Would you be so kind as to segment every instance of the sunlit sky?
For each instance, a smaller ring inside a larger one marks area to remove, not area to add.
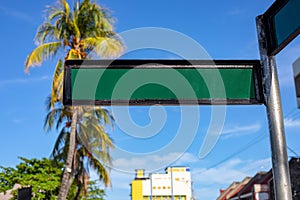
[[[107,200],[125,200],[130,199],[130,182],[134,177],[134,168],[145,168],[147,173],[154,172],[163,172],[165,167],[175,165],[190,166],[192,175],[194,194],[198,199],[204,200],[215,199],[219,193],[219,189],[228,187],[232,181],[240,181],[246,176],[252,176],[259,171],[268,171],[271,166],[271,158],[266,110],[263,105],[252,105],[250,106],[226,106],[225,121],[216,144],[206,156],[199,158],[199,151],[208,132],[213,108],[209,106],[177,107],[173,106],[163,107],[157,106],[153,108],[145,107],[120,107],[128,110],[131,120],[124,115],[127,111],[109,107],[116,119],[115,128],[109,132],[115,143],[116,148],[112,153],[114,159],[111,174],[113,186],[107,190]],[[42,66],[32,69],[29,74],[24,74],[24,64],[26,57],[35,46],[33,40],[37,26],[43,22],[45,6],[53,4],[55,0],[33,1],[10,0],[0,2],[1,48],[0,52],[2,73],[0,73],[0,108],[1,112],[0,119],[0,166],[15,166],[19,161],[18,156],[29,158],[49,157],[57,135],[56,131],[45,133],[43,127],[46,111],[44,102],[50,91],[51,81],[55,60],[45,62]],[[163,30],[169,33],[176,33],[192,40],[200,46],[213,59],[259,59],[255,20],[256,16],[263,13],[272,4],[272,0],[219,1],[215,0],[207,1],[181,1],[177,0],[169,1],[146,1],[130,0],[126,1],[102,0],[97,3],[111,10],[112,16],[116,19],[115,26],[116,31],[122,35],[134,33],[138,30],[150,30],[145,27],[152,27],[151,30]],[[277,60],[287,142],[288,147],[295,152],[288,151],[289,157],[300,155],[299,139],[300,117],[296,102],[292,64],[300,55],[300,40],[297,38],[277,55]],[[129,48],[123,58],[130,59],[165,59],[180,58],[181,55],[176,54],[170,49],[163,50],[156,48],[145,49],[140,46],[140,50],[133,51]],[[177,141],[180,127],[183,119],[183,112],[192,113],[196,111],[200,113],[196,131],[192,130],[196,119],[191,117],[190,122],[184,130],[186,134],[181,143]],[[153,39],[153,35],[135,34],[136,41],[142,40]],[[162,42],[166,40],[184,46],[185,40],[171,40],[167,37],[157,38]],[[153,123],[158,123],[158,128],[152,131]],[[132,122],[138,126],[134,128],[127,124]],[[198,57],[192,56],[197,59],[203,59],[201,52]]]

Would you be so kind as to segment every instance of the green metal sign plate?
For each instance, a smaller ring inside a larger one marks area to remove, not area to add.
[[[275,55],[280,51],[300,33],[300,0],[276,0],[273,4],[264,14],[265,26],[267,30],[267,35],[268,55]]]
[[[260,65],[259,61],[211,61],[195,60],[191,61],[179,60],[109,60],[87,61],[72,60],[66,62],[64,94],[64,105],[88,105],[92,104],[99,105],[150,105],[155,104],[176,105],[180,104],[184,105],[203,104],[258,104],[262,103]]]

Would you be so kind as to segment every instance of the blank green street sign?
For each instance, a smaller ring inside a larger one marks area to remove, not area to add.
[[[264,14],[265,26],[267,30],[267,34],[268,54],[271,55],[275,55],[281,50],[290,42],[300,33],[300,0],[276,0],[268,10]]]
[[[64,95],[64,105],[151,105],[155,104],[172,105],[187,105],[236,104],[259,104],[263,103],[260,64],[259,60],[215,60],[213,61],[205,60],[106,60],[67,60],[65,64]]]

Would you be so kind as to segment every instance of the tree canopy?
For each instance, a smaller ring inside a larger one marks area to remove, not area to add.
[[[40,160],[38,159],[28,159],[20,157],[21,161],[15,168],[9,167],[0,167],[0,192],[4,192],[10,189],[12,189],[15,184],[19,184],[22,187],[31,187],[34,195],[33,199],[57,199],[57,195],[59,191],[61,180],[62,170],[63,166],[62,162],[57,164],[61,167],[53,167],[53,164],[51,160],[44,158]],[[18,192],[14,190],[13,194],[16,198]]]
[[[14,167],[6,167],[0,166],[0,193],[5,192],[12,189],[16,184],[20,185],[20,188],[24,188],[31,187],[33,195],[32,199],[35,200],[47,199],[48,200],[56,200],[58,196],[64,164],[60,162],[61,163],[55,163],[55,168],[52,160],[46,158],[38,159],[34,158],[32,159],[28,159],[20,157],[21,162]],[[85,200],[103,200],[105,193],[98,181],[88,181],[88,189],[89,193],[87,195],[82,191],[78,199]],[[68,199],[75,199],[77,191],[75,181],[71,187],[67,200]],[[12,191],[13,199],[17,198],[17,190]]]

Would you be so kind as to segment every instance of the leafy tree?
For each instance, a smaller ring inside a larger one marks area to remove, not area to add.
[[[121,41],[117,34],[113,31],[113,21],[108,12],[108,11],[90,0],[75,1],[72,10],[66,0],[59,0],[55,6],[49,6],[47,10],[47,17],[45,22],[38,28],[35,39],[38,46],[28,56],[25,63],[25,71],[36,65],[41,65],[44,60],[58,56],[60,51],[66,56],[59,59],[55,68],[53,77],[51,94],[48,101],[48,109],[51,116],[48,115],[46,121],[50,129],[55,124],[60,126],[63,121],[66,124],[58,138],[57,144],[63,141],[64,148],[55,148],[54,151],[61,149],[64,151],[59,153],[66,162],[58,199],[65,199],[74,177],[78,178],[77,183],[85,175],[83,166],[87,163],[94,168],[96,163],[100,164],[97,159],[91,159],[91,153],[94,147],[88,143],[83,144],[78,134],[84,135],[89,129],[80,129],[80,127],[89,124],[83,120],[88,118],[83,117],[89,115],[97,125],[94,129],[101,133],[105,133],[102,122],[107,122],[107,112],[102,112],[106,115],[101,115],[97,116],[98,111],[93,111],[95,108],[73,107],[65,107],[61,105],[63,86],[63,61],[66,59],[85,59],[92,55],[97,55],[101,57],[116,56],[120,55],[123,46]],[[113,146],[111,141],[108,136],[100,138],[102,144],[99,157],[103,160],[110,160],[109,155],[107,150]],[[102,164],[98,171],[99,175],[106,185],[110,183],[107,170]],[[90,151],[82,151],[81,158],[75,155],[77,149],[84,146]],[[76,172],[82,171],[81,176],[76,176]],[[80,170],[76,169],[76,166],[81,166]],[[100,120],[99,116],[105,119]],[[96,124],[91,124],[88,128]],[[75,162],[80,161],[81,163]]]
[[[48,200],[53,200],[57,199],[61,182],[63,163],[55,163],[55,167],[53,160],[48,159],[44,158],[40,159],[28,159],[20,157],[21,162],[15,167],[6,167],[0,166],[0,192],[5,192],[13,188],[15,184],[19,184],[23,188],[31,187],[33,195],[32,199],[35,200],[47,199]],[[83,190],[79,195],[76,189],[76,183],[74,182],[71,188],[67,198],[72,200],[76,198],[82,200],[87,200],[94,199],[103,200],[106,192],[102,189],[100,189],[100,184],[98,180],[93,181],[87,180],[88,185],[87,185],[89,193],[87,195]],[[12,192],[13,200],[17,198],[17,189]]]
[[[44,158],[40,160],[38,159],[27,159],[21,157],[21,162],[15,168],[9,167],[0,167],[0,192],[4,192],[13,188],[14,184],[18,184],[22,187],[31,187],[33,195],[33,200],[46,199],[53,200],[57,198],[59,191],[61,180],[62,171],[63,163],[58,163],[58,167],[54,167],[52,161],[48,159]],[[74,191],[69,193],[69,199],[73,199],[75,195],[75,189],[76,188],[72,187],[71,191]],[[17,198],[17,190],[13,191],[14,198]]]
[[[94,181],[89,181],[88,189],[89,193],[88,197],[81,199],[84,200],[104,200],[105,192],[104,190],[100,189],[100,185],[98,181],[96,180]]]
[[[104,200],[105,195],[105,190],[101,189],[101,183],[100,185],[99,180],[89,180],[88,183],[88,195],[85,195],[84,191],[81,191],[80,197],[77,199],[84,200]]]
[[[5,168],[1,166],[0,167],[0,192],[6,192],[6,191],[11,189],[12,187],[13,189],[14,184],[13,180],[15,179],[14,174],[14,169],[10,167]]]

